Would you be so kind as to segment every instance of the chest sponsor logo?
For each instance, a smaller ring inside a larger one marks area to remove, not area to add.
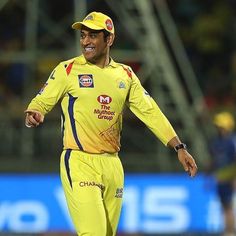
[[[97,97],[97,101],[102,104],[110,104],[112,100],[112,98],[110,96],[106,95],[101,95]]]
[[[94,75],[88,74],[81,74],[83,75],[78,75],[79,79],[79,86],[82,88],[92,88],[94,87],[93,76]]]
[[[110,96],[106,95],[100,95],[97,97],[97,101],[101,104],[99,108],[94,109],[94,113],[97,117],[98,119],[102,119],[111,121],[114,117],[115,115],[115,111],[111,110],[111,108],[109,104],[112,102],[112,98]]]

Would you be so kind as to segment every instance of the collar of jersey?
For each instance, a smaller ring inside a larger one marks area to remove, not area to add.
[[[78,57],[78,60],[79,64],[84,65],[85,64],[89,64],[91,63],[87,62],[83,55],[82,55]],[[111,57],[110,59],[110,63],[107,65],[115,68],[119,66],[118,65]]]

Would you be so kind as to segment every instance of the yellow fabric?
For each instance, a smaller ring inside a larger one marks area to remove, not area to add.
[[[142,86],[138,78],[128,66],[111,61],[109,65],[102,69],[93,64],[87,63],[84,57],[80,56],[67,61],[61,62],[52,73],[41,91],[29,104],[28,109],[37,110],[45,114],[49,112],[60,99],[63,115],[62,129],[64,149],[81,150],[90,153],[117,153],[120,149],[120,134],[122,127],[122,113],[125,103],[137,117],[141,119],[154,134],[166,145],[176,134],[169,122],[157,105]]]
[[[61,178],[70,214],[79,236],[115,236],[121,209],[124,183],[124,175],[122,166],[120,160],[116,154],[107,155],[99,154],[89,154],[79,151],[72,151],[68,150],[62,152],[61,159]]]
[[[90,12],[81,22],[77,22],[73,23],[72,28],[75,29],[81,29],[82,26],[85,26],[91,29],[98,30],[106,29],[107,31],[114,34],[114,26],[111,18],[104,14],[99,12]]]
[[[217,126],[226,130],[230,132],[234,130],[235,126],[235,123],[233,115],[231,113],[224,111],[226,112],[221,112],[219,113],[214,116],[213,123]]]
[[[223,167],[216,171],[215,172],[214,174],[217,180],[221,182],[228,181],[233,181],[236,177],[236,164],[233,164]]]

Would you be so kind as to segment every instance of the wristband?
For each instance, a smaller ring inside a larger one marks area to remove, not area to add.
[[[177,153],[179,151],[177,150],[183,149],[187,150],[187,145],[185,143],[181,143],[177,145],[174,147],[174,149]]]

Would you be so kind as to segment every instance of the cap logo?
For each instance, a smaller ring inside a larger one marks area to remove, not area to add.
[[[109,19],[108,18],[105,22],[106,26],[109,31],[111,31],[113,27],[113,24],[111,20]]]
[[[94,20],[93,15],[88,15],[84,20],[84,21],[89,20]]]

